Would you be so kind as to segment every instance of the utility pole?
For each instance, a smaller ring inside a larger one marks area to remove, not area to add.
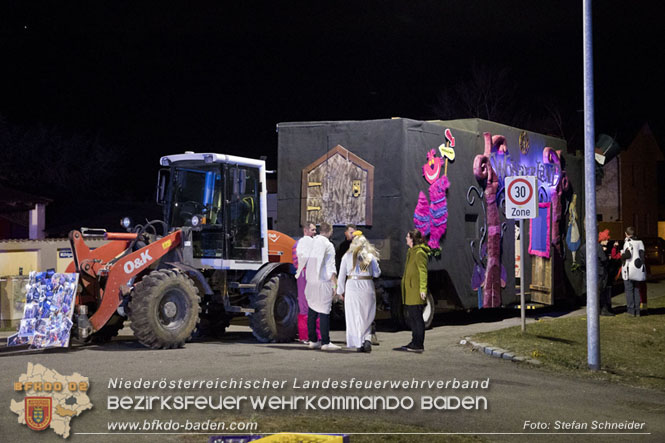
[[[598,251],[595,182],[595,137],[593,63],[592,16],[591,0],[583,0],[583,15],[584,105],[585,144],[584,151],[585,191],[585,221],[587,296],[587,320],[588,364],[590,370],[600,370],[599,308],[598,297]]]

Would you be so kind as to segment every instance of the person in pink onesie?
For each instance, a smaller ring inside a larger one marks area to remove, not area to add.
[[[298,320],[298,338],[303,343],[308,342],[308,330],[307,326],[308,310],[309,307],[305,296],[306,278],[305,272],[302,272],[297,281],[299,311]],[[315,224],[311,222],[307,222],[303,227],[303,238],[306,237],[313,238],[316,234],[316,228]],[[292,249],[292,254],[293,264],[297,270],[298,266],[297,247],[301,239],[299,239],[294,245]],[[317,335],[320,340],[320,327],[317,320]]]

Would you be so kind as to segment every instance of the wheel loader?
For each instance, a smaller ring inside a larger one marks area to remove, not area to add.
[[[248,315],[253,335],[261,342],[288,342],[296,338],[298,308],[296,283],[293,274],[291,249],[295,241],[285,234],[267,230],[266,175],[265,161],[220,154],[188,152],[161,157],[157,185],[157,203],[163,207],[163,219],[132,227],[126,219],[123,224],[129,232],[102,232],[108,243],[93,250],[86,245],[82,231],[73,231],[69,234],[74,260],[66,272],[79,272],[80,289],[76,301],[73,336],[83,341],[105,342],[115,336],[128,318],[135,336],[143,345],[156,349],[181,347],[194,335],[221,335],[234,316]]]

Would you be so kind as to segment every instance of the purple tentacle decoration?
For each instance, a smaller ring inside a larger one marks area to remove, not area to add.
[[[485,147],[484,155],[475,156],[473,168],[474,174],[480,185],[484,187],[484,196],[486,205],[487,229],[487,264],[485,270],[485,281],[483,289],[483,307],[499,307],[501,303],[501,266],[500,262],[501,244],[501,231],[499,209],[497,203],[497,193],[499,184],[497,175],[492,166],[490,160],[491,152],[496,151],[507,152],[505,137],[499,135],[492,137],[490,133],[484,133]]]
[[[565,171],[561,168],[560,151],[556,151],[550,147],[545,147],[543,151],[543,163],[547,165],[553,165],[560,175],[556,184],[551,187],[550,194],[552,224],[551,241],[559,254],[562,255],[561,220],[563,219],[562,202],[564,192],[567,192],[570,186]]]
[[[486,224],[479,228],[480,234],[480,240],[477,246],[475,240],[470,241],[469,246],[470,246],[471,254],[475,264],[473,270],[471,280],[471,288],[478,293],[478,307],[483,308],[482,291],[483,293],[482,286],[484,285],[485,277],[484,259],[486,255],[485,241],[486,229]],[[473,206],[477,198],[472,194],[475,192],[481,200],[484,196],[483,190],[471,185],[467,192],[466,201],[471,206]],[[486,221],[486,213],[485,204],[480,204],[484,215],[483,220]]]
[[[500,260],[501,266],[500,264],[501,269],[500,273],[501,277],[501,288],[505,288],[507,285],[508,278],[507,276],[507,272],[502,262]],[[505,222],[501,224],[501,235],[500,233],[501,239],[500,237],[501,244],[503,244],[503,240],[505,231],[506,231],[508,226],[506,222]]]

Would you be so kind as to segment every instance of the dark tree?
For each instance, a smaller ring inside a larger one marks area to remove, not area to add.
[[[465,118],[479,118],[567,139],[570,145],[571,138],[577,133],[576,113],[563,110],[555,97],[550,96],[546,88],[542,90],[524,90],[509,68],[503,67],[494,67],[473,63],[468,74],[464,76],[455,84],[445,88],[437,95],[433,110],[437,117],[445,120]]]
[[[132,191],[124,189],[122,177],[123,163],[127,157],[124,148],[104,142],[99,135],[81,134],[67,134],[59,128],[42,125],[31,127],[10,124],[6,118],[0,115],[0,179],[8,185],[16,189],[51,197],[68,197],[72,199],[97,197],[112,197],[120,199]]]

